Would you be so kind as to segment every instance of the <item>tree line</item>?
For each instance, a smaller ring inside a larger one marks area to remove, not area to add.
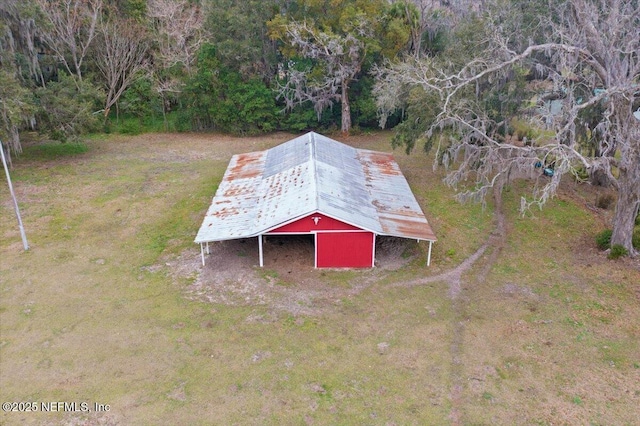
[[[20,132],[27,129],[40,131],[55,139],[64,140],[101,128],[118,118],[160,116],[175,130],[214,130],[245,134],[279,129],[293,131],[321,127],[350,131],[352,127],[375,127],[377,122],[371,71],[374,65],[409,52],[417,36],[417,8],[411,3],[376,0],[123,0],[108,2],[104,0],[5,0],[0,6],[0,94],[2,113],[2,139],[9,143],[14,152],[20,152]]]

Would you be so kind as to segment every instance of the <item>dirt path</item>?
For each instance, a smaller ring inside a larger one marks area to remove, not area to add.
[[[506,237],[506,231],[504,214],[502,208],[501,192],[497,191],[494,196],[495,208],[494,218],[495,226],[487,241],[472,255],[451,271],[441,275],[441,280],[449,283],[449,295],[453,300],[454,319],[453,330],[453,336],[450,348],[451,362],[451,386],[450,393],[451,407],[450,418],[452,426],[458,426],[464,424],[462,408],[464,404],[463,400],[464,380],[462,359],[464,344],[466,309],[469,298],[464,296],[464,289],[471,285],[482,285],[504,246]],[[473,283],[463,280],[463,276],[483,255],[487,250],[491,250],[489,256],[483,260],[483,269],[475,278]]]
[[[495,191],[494,197],[495,209],[494,217],[495,227],[486,242],[474,253],[453,269],[438,275],[405,282],[394,283],[395,286],[412,287],[434,282],[444,282],[448,284],[448,294],[452,301],[454,313],[453,334],[450,350],[452,364],[451,373],[451,387],[450,391],[451,409],[450,418],[452,426],[464,425],[462,410],[461,412],[464,384],[462,360],[464,342],[466,309],[468,299],[465,295],[464,289],[474,284],[479,285],[483,284],[488,274],[503,248],[505,243],[506,233],[505,217],[503,212],[501,195],[499,191]],[[488,250],[490,254],[482,261],[483,269],[476,276],[473,283],[462,278]]]
[[[411,287],[439,281],[446,282],[449,286],[448,295],[453,299],[459,298],[462,288],[462,277],[478,260],[490,248],[491,253],[485,262],[484,268],[476,280],[483,282],[485,278],[503,247],[506,234],[504,215],[502,209],[502,204],[501,195],[494,196],[495,208],[494,218],[495,226],[494,230],[489,236],[486,242],[474,253],[462,262],[456,267],[450,270],[437,275],[404,282],[399,282],[392,285],[394,286]]]

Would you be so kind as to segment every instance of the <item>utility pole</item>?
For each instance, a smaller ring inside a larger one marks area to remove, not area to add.
[[[23,243],[24,249],[26,252],[29,248],[25,231],[23,225],[20,214],[19,208],[12,185],[8,168],[4,152],[4,144],[0,140],[0,151],[5,172],[11,196],[12,196],[14,207],[16,214]]]

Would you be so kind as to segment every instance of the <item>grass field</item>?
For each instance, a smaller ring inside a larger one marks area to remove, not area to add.
[[[460,279],[460,291],[452,296],[449,280],[435,278],[457,267],[487,241],[494,227],[493,206],[461,205],[454,200],[454,191],[441,183],[442,171],[432,171],[431,159],[419,151],[407,157],[401,150],[394,153],[438,237],[430,268],[425,267],[425,246],[409,242],[400,250],[400,267],[370,271],[317,271],[305,265],[292,275],[276,267],[259,270],[253,249],[231,253],[244,266],[239,277],[259,284],[253,292],[229,303],[192,296],[195,283],[205,289],[208,277],[222,276],[211,259],[203,273],[194,237],[232,153],[267,149],[293,137],[284,133],[245,139],[218,135],[157,134],[149,135],[96,137],[80,145],[63,147],[32,143],[14,163],[12,175],[31,249],[24,253],[7,186],[0,186],[0,401],[36,403],[37,412],[1,412],[0,424],[131,425],[222,424],[363,425],[635,425],[640,417],[640,266],[636,259],[609,260],[595,248],[594,235],[606,227],[611,212],[592,208],[597,191],[568,182],[545,209],[520,218],[516,209],[525,186],[521,181],[508,188],[503,199],[506,233],[500,245],[491,245]],[[347,138],[346,144],[389,152],[389,132]],[[303,299],[285,299],[286,293],[305,295],[303,310],[291,309]],[[305,278],[316,292],[307,293]],[[67,407],[53,402],[77,403]]]

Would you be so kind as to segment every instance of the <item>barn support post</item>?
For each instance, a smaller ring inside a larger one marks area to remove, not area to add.
[[[259,256],[259,266],[262,267],[263,267],[263,243],[262,234],[258,235]]]
[[[210,254],[209,243],[210,242],[206,242],[206,254],[208,255]]]
[[[376,235],[377,234],[373,233],[372,252],[371,267],[375,267],[375,255],[376,239]]]
[[[318,234],[317,232],[313,232],[314,240],[314,269],[317,269],[318,267],[318,237],[317,239]]]
[[[427,260],[427,266],[430,266],[431,257],[432,247],[433,241],[429,241],[428,255]]]
[[[202,243],[200,243],[201,255],[202,265],[205,266],[205,265],[204,248]]]

